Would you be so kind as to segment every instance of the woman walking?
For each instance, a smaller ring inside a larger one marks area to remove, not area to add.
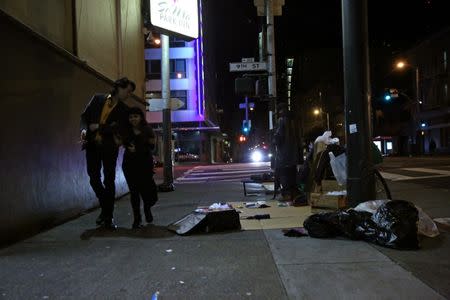
[[[144,212],[147,223],[151,223],[154,219],[150,208],[158,201],[157,188],[154,179],[154,165],[152,153],[155,146],[155,136],[153,131],[146,121],[143,111],[136,107],[129,109],[127,131],[123,140],[123,144],[125,148],[125,152],[122,167],[131,195],[131,203],[134,217],[133,228],[137,229],[142,227],[142,220],[140,208],[141,198],[144,204]]]

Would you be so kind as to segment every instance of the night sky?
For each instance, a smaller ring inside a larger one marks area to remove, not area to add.
[[[421,40],[446,27],[450,26],[450,14],[447,8],[449,1],[441,0],[369,0],[369,40],[372,81],[376,81],[392,67],[392,61],[396,54],[408,49]],[[206,0],[209,7],[206,18],[213,18],[211,32],[216,32],[214,54],[217,73],[217,100],[219,108],[224,108],[224,119],[233,122],[225,122],[222,127],[227,132],[232,134],[239,130],[243,114],[236,113],[238,103],[242,100],[234,95],[234,79],[237,75],[228,73],[228,62],[240,61],[241,57],[257,57],[257,34],[260,29],[261,20],[256,15],[256,10],[252,0]],[[277,46],[276,52],[279,59],[286,55],[298,54],[307,49],[326,49],[336,52],[337,58],[341,58],[342,44],[341,21],[341,0],[287,0],[283,10],[283,16],[277,17],[275,22]],[[324,69],[318,61],[317,67],[324,72],[340,72],[339,68]],[[308,85],[314,85],[314,81],[321,80],[312,76]],[[317,68],[312,64],[311,68]],[[343,63],[339,61],[337,65]],[[376,82],[372,83],[377,86]]]

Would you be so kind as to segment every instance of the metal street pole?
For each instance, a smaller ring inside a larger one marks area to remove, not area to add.
[[[330,125],[329,114],[330,113],[326,112],[327,122],[327,129],[329,132],[330,129]]]
[[[273,130],[273,112],[276,111],[276,98],[277,94],[276,79],[276,74],[275,51],[275,40],[274,23],[273,4],[273,0],[265,0],[266,23],[267,29],[267,49],[268,71],[268,93],[272,98],[271,108],[273,108],[269,110],[269,130]]]
[[[248,102],[248,98],[249,97],[245,96],[245,119],[248,125],[249,115],[249,111],[248,113],[249,107],[247,106],[249,106]]]
[[[162,94],[162,99],[164,100],[163,119],[163,140],[164,162],[164,170],[163,168],[164,181],[163,185],[165,190],[173,190],[173,182],[172,137],[171,117],[170,96],[170,75],[169,40],[169,36],[161,34],[161,47],[162,51],[161,70]]]
[[[359,203],[375,199],[375,192],[373,166],[371,155],[371,147],[372,139],[370,119],[371,104],[369,74],[368,36],[367,13],[367,0],[342,0],[343,54],[344,76],[345,107],[347,154],[347,190],[349,206],[353,207]]]

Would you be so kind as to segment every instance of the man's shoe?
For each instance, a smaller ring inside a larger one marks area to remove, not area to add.
[[[148,223],[152,223],[154,218],[153,217],[151,210],[150,210],[146,212],[145,211],[146,221]]]
[[[107,229],[112,230],[116,230],[118,227],[114,222],[113,220],[108,220],[110,221],[105,221],[104,226]]]
[[[300,194],[295,197],[293,201],[293,206],[296,207],[308,206],[307,198],[305,194]]]
[[[99,225],[103,225],[105,223],[105,219],[102,213],[101,213],[96,220],[96,224]]]

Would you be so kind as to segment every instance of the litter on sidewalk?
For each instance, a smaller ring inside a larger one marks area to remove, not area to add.
[[[383,203],[373,214],[366,211],[359,211],[352,209],[336,212],[316,214],[309,217],[304,223],[304,227],[308,232],[311,237],[320,238],[332,238],[338,236],[343,236],[355,240],[363,240],[387,247],[398,249],[419,249],[419,243],[417,234],[418,230],[419,212],[415,206],[409,202],[401,200],[396,200]]]
[[[245,218],[249,220],[251,219],[260,220],[266,219],[270,219],[270,214],[257,214],[259,215],[249,216]]]
[[[283,229],[282,231],[284,234],[284,236],[291,237],[301,237],[308,236],[308,233],[306,229],[302,227],[297,227],[299,228]]]
[[[418,214],[419,219],[418,224],[418,234],[429,237],[437,237],[440,233],[438,227],[434,221],[419,207],[415,206],[418,211],[419,215]],[[378,210],[380,206],[386,203],[391,200],[376,200],[372,201],[368,201],[360,204],[353,209],[359,211],[365,211],[374,214]]]
[[[450,218],[448,217],[446,218],[436,218],[432,221],[436,222],[437,226],[442,230],[449,231],[450,233]]]
[[[209,207],[199,207],[193,212],[185,216],[179,220],[169,225],[167,230],[173,231],[180,235],[184,235],[197,232],[203,232],[207,233],[214,232],[218,232],[241,229],[241,226],[239,218],[239,213],[229,204],[219,204],[215,203]]]
[[[257,201],[255,202],[245,202],[244,204],[246,208],[268,208],[271,206],[267,205],[266,201]]]

